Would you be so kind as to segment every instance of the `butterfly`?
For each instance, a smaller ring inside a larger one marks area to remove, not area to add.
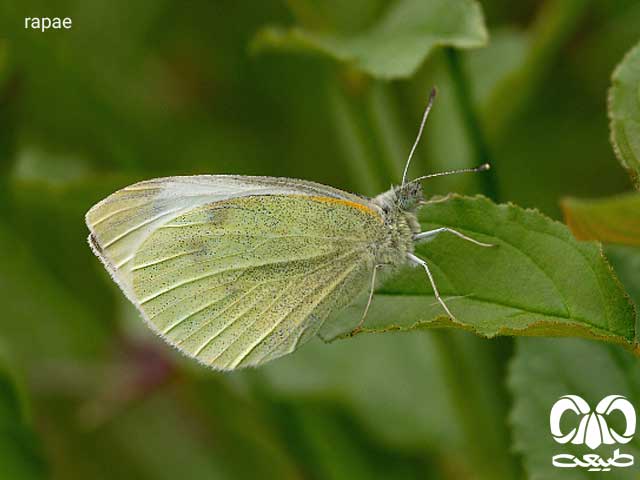
[[[345,307],[369,287],[369,297],[361,320],[353,332],[361,328],[373,297],[378,268],[412,264],[424,269],[437,300],[449,316],[454,317],[439,293],[428,264],[414,253],[415,243],[447,232],[483,247],[492,247],[447,227],[422,232],[415,212],[424,203],[421,181],[435,176],[487,170],[489,166],[435,173],[407,181],[408,168],[436,95],[434,89],[424,112],[420,128],[406,163],[401,184],[371,199],[310,181],[260,176],[220,175],[177,176],[143,181],[117,191],[91,208],[86,215],[90,246],[127,297],[140,312],[147,324],[170,344],[204,364],[223,371],[259,365],[293,351],[313,337],[331,314]]]

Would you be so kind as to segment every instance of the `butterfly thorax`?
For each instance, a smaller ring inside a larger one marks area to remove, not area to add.
[[[372,202],[381,209],[384,221],[384,236],[376,246],[375,256],[377,264],[384,264],[399,265],[405,262],[408,254],[414,251],[414,235],[422,231],[416,215],[417,204],[423,198],[420,186],[407,189],[408,185],[404,188],[396,187],[373,198]]]

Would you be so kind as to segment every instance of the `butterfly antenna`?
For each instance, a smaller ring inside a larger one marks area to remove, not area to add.
[[[490,170],[490,164],[485,163],[477,167],[460,169],[441,172],[434,173],[419,177],[411,181],[411,183],[421,181],[429,178],[449,175],[453,174],[464,173],[474,173],[486,171]]]
[[[409,154],[403,173],[402,180],[402,186],[404,186],[406,182],[406,179],[411,160],[422,135],[424,127],[430,111],[433,105],[437,92],[436,88],[433,87],[430,94],[428,102],[423,115],[417,136]]]

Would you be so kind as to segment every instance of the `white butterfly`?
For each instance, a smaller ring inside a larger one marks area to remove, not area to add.
[[[150,327],[171,344],[202,363],[224,370],[260,364],[291,352],[317,333],[328,315],[347,305],[369,286],[369,300],[358,329],[362,324],[372,299],[377,269],[382,266],[398,266],[408,262],[424,268],[437,299],[449,316],[453,316],[440,296],[427,263],[414,254],[414,243],[447,231],[481,246],[492,246],[445,227],[422,233],[415,213],[424,200],[420,181],[426,178],[453,173],[487,170],[488,166],[429,175],[407,182],[407,171],[433,101],[434,90],[424,114],[417,137],[406,165],[401,185],[370,199],[312,182],[285,178],[212,175],[160,178],[137,183],[114,193],[90,209],[86,216],[90,246],[128,298],[138,309]]]

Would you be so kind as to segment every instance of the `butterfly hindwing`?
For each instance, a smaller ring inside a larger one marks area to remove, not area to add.
[[[379,224],[377,218],[347,204],[303,195],[269,195],[244,197],[197,207],[161,226],[141,245],[133,260],[133,285],[135,295],[146,318],[167,341],[202,362],[221,369],[258,364],[295,349],[302,339],[317,331],[328,314],[353,299],[367,284],[373,264],[369,235]]]

